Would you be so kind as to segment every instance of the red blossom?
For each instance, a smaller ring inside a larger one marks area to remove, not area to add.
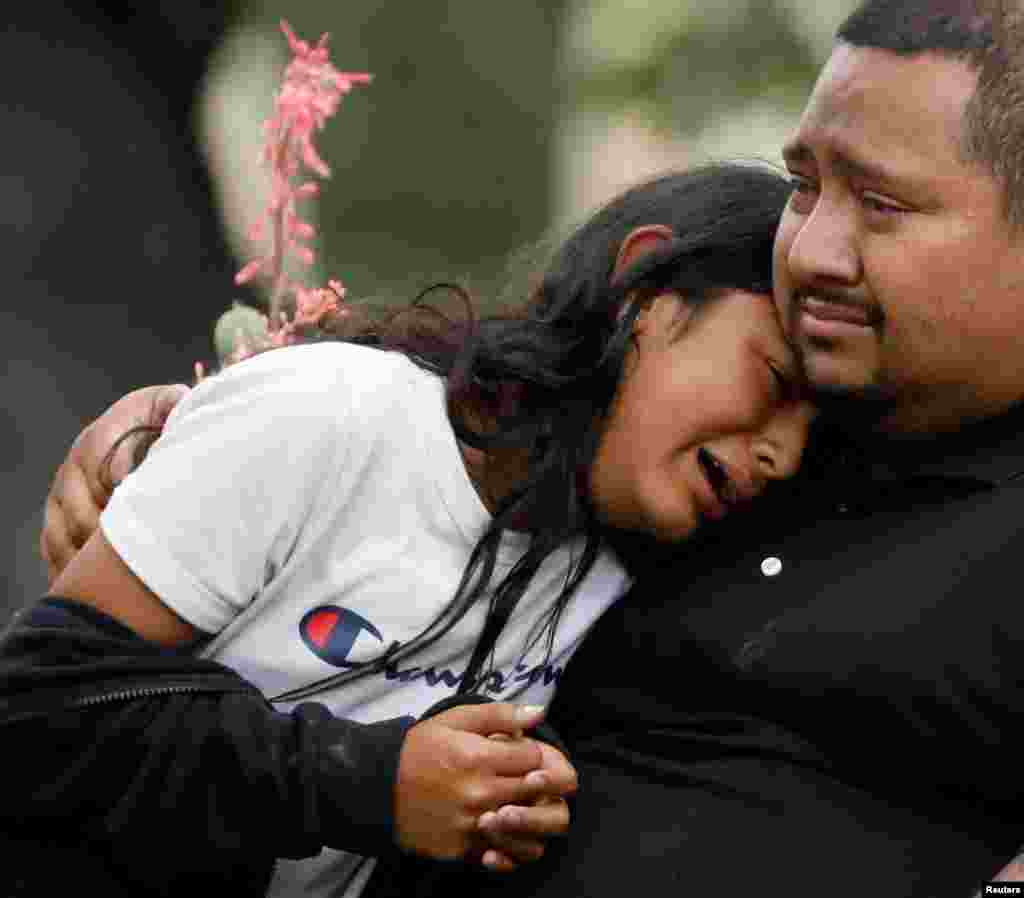
[[[305,172],[328,178],[331,172],[315,146],[315,137],[337,110],[341,97],[358,85],[369,83],[370,74],[339,72],[329,61],[326,32],[314,46],[298,38],[287,22],[279,23],[294,56],[286,68],[271,116],[265,121],[262,158],[271,171],[271,191],[261,220],[253,224],[248,233],[253,242],[262,242],[269,232],[268,252],[248,262],[235,277],[236,283],[242,284],[260,275],[272,284],[268,328],[275,344],[289,342],[297,326],[311,326],[337,310],[345,290],[337,280],[330,281],[330,289],[307,288],[289,276],[287,263],[292,259],[307,267],[314,263],[314,252],[306,243],[316,235],[313,226],[297,216],[296,202],[315,196],[320,188]],[[291,323],[281,309],[284,299],[289,293],[296,296],[296,319]]]

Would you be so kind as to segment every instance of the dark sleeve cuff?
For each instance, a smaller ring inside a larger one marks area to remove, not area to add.
[[[403,717],[370,724],[362,724],[329,716],[322,705],[300,705],[292,715],[315,726],[315,781],[318,827],[326,846],[372,856],[392,850],[396,843],[394,828],[394,794],[400,755],[408,729],[414,722],[413,717]]]
[[[62,827],[109,844],[112,861],[134,869],[155,843],[154,827],[173,834],[183,863],[173,872],[218,870],[237,860],[315,855],[325,846],[371,855],[394,846],[394,787],[401,747],[412,717],[368,724],[336,718],[324,706],[310,702],[284,714],[271,707],[255,687],[221,664],[150,644],[95,610],[54,597],[23,612],[0,640],[0,729],[6,747],[22,758],[19,774],[5,794],[4,819],[20,816],[38,820],[40,827]]]

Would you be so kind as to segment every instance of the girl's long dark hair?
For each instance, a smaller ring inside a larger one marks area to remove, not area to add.
[[[544,638],[549,658],[558,621],[572,594],[592,568],[604,543],[604,531],[587,499],[586,480],[622,372],[635,318],[645,299],[671,290],[693,306],[728,288],[770,294],[772,246],[780,215],[791,190],[785,178],[764,164],[717,163],[663,176],[626,191],[595,214],[560,247],[528,302],[520,309],[475,317],[469,296],[455,284],[436,285],[423,293],[408,308],[374,323],[350,324],[336,338],[405,353],[413,362],[447,380],[448,414],[457,440],[486,454],[517,452],[529,458],[526,480],[498,502],[491,523],[474,548],[453,599],[430,625],[406,644],[394,644],[378,658],[320,682],[275,697],[274,701],[294,701],[388,667],[431,645],[458,623],[472,606],[490,593],[488,614],[459,691],[486,687],[495,642],[541,564],[556,550],[570,543],[574,546],[561,591],[538,627],[528,635],[523,655]],[[675,237],[614,278],[617,253],[629,232],[644,225],[667,225]],[[502,532],[526,521],[529,528],[529,546],[505,577],[491,588]],[[440,289],[463,300],[466,312],[456,317],[446,314],[431,300]]]

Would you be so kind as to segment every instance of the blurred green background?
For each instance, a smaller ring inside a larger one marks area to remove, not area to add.
[[[620,0],[257,0],[155,0],[133,6],[109,0],[35,0],[11,6],[0,40],[0,110],[6,139],[0,146],[0,240],[5,248],[6,302],[0,306],[0,331],[6,336],[0,438],[1,523],[11,538],[0,568],[0,619],[46,589],[37,545],[44,499],[54,472],[78,432],[123,393],[144,384],[191,380],[194,361],[212,361],[212,323],[236,298],[256,302],[259,296],[234,286],[233,274],[253,252],[241,237],[268,194],[259,161],[261,130],[289,53],[277,23],[284,16],[308,41],[330,31],[332,57],[340,69],[372,72],[373,84],[349,94],[319,143],[335,172],[309,216],[319,225],[316,283],[342,279],[351,298],[404,303],[435,279],[459,279],[485,304],[523,300],[528,278],[563,230],[626,186],[666,169],[715,157],[754,156],[776,160],[851,0],[653,0],[641,6]]]
[[[553,238],[620,189],[657,171],[709,158],[754,156],[778,162],[778,147],[795,122],[818,68],[827,56],[836,24],[855,6],[850,0],[727,0],[721,3],[663,0],[634,4],[617,0],[517,0],[513,4],[472,0],[365,0],[338,3],[294,0],[237,4],[228,37],[214,59],[198,116],[235,251],[249,253],[242,234],[265,192],[255,160],[260,127],[287,53],[277,23],[282,15],[309,41],[328,30],[333,62],[343,70],[370,71],[375,81],[347,97],[319,142],[334,171],[312,216],[319,227],[317,281],[338,276],[355,297],[402,302],[435,278],[457,278],[469,284],[483,303],[500,295],[513,300],[525,290],[514,268],[544,258],[524,249],[546,235]]]

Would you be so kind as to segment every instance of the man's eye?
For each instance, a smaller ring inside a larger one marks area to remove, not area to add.
[[[870,212],[882,215],[896,215],[908,212],[906,208],[895,204],[877,195],[869,193],[864,193],[861,197],[861,203]]]

